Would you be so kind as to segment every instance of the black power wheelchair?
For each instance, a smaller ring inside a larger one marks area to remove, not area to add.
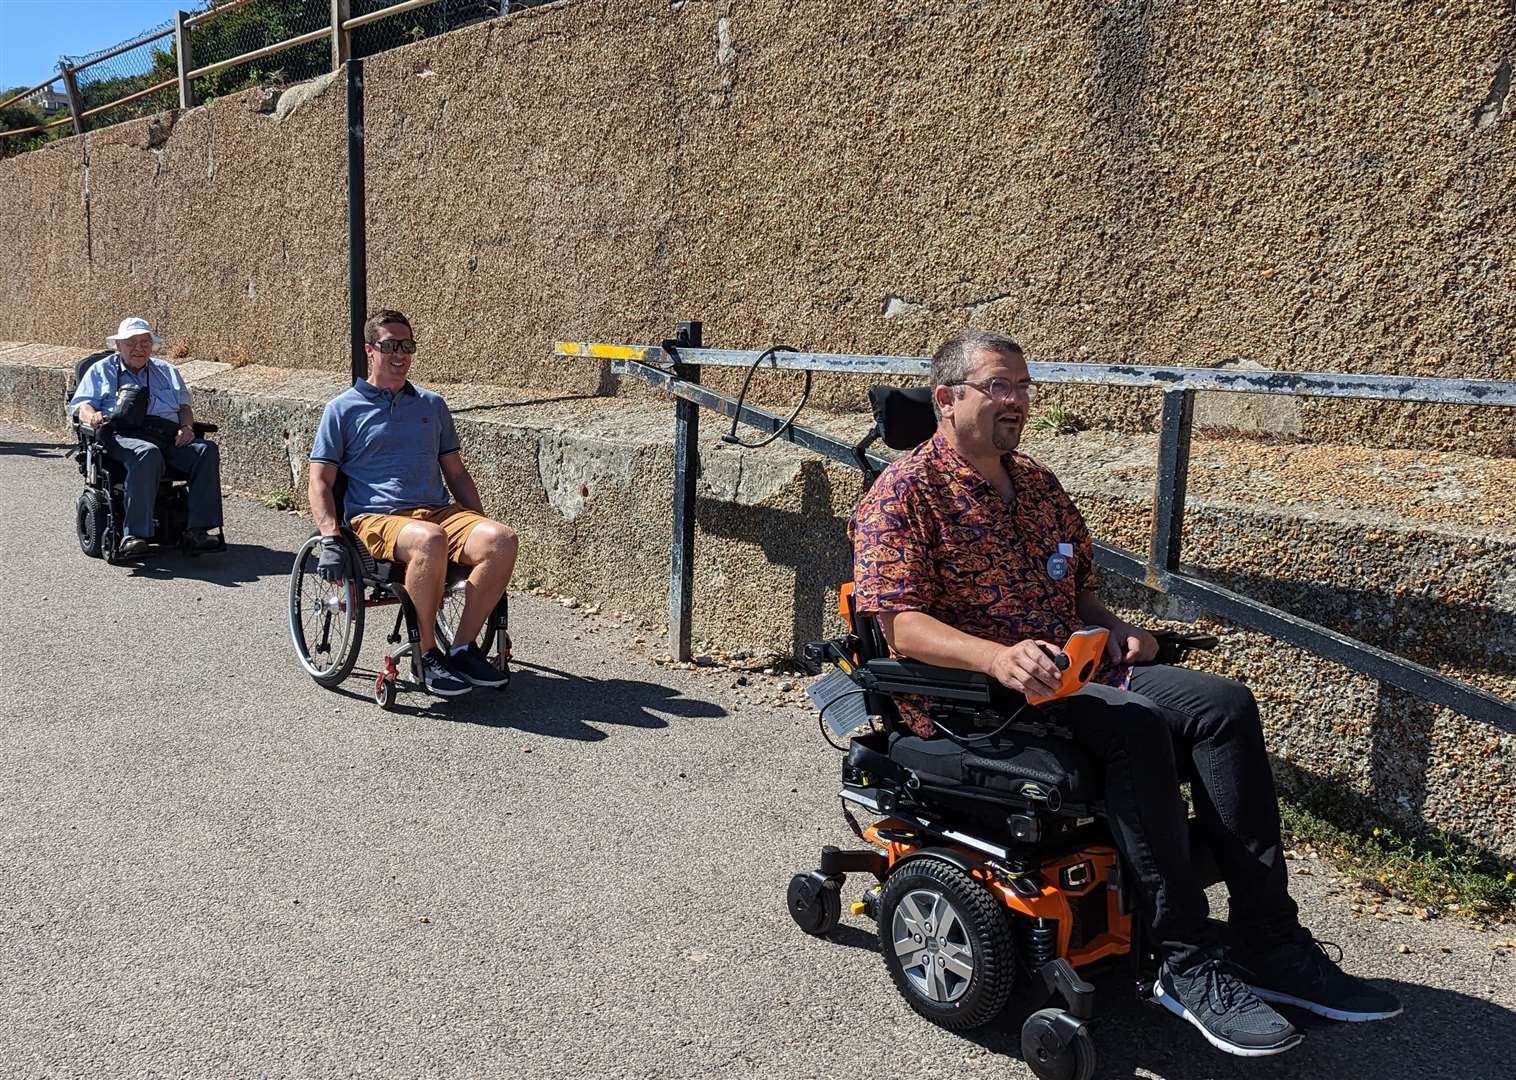
[[[404,585],[404,563],[378,561],[345,522],[340,527],[351,575],[337,584],[327,583],[317,572],[321,535],[314,530],[296,554],[290,577],[289,600],[289,630],[299,663],[318,685],[333,689],[351,674],[361,650],[367,609],[396,606],[395,620],[386,640],[389,645],[401,643],[403,625],[406,644],[392,653],[386,652],[374,681],[373,700],[382,710],[392,709],[402,680],[398,661],[409,658],[408,688],[421,688],[419,613]],[[465,583],[470,568],[450,561],[441,607],[432,616],[439,648],[450,649],[465,602]],[[510,685],[511,640],[508,630],[509,600],[506,592],[486,620],[475,641],[481,651],[508,680],[500,689]],[[339,508],[343,503],[345,481],[340,475],[334,493]]]
[[[78,445],[71,453],[86,484],[76,502],[76,532],[81,549],[87,556],[115,563],[124,533],[125,512],[123,487],[127,466],[110,456],[102,442],[102,434],[74,417],[70,420]],[[166,465],[156,497],[154,541],[160,551],[177,546],[192,555],[202,554],[186,542],[188,514],[187,474]],[[109,349],[87,355],[76,364],[73,386],[77,386],[92,365],[112,353]],[[192,426],[196,439],[218,430],[215,424],[196,422]],[[210,551],[226,549],[224,529],[217,529],[220,545]],[[72,386],[65,396],[65,406],[72,395]]]
[[[795,922],[809,934],[824,936],[839,924],[847,874],[865,874],[876,881],[851,906],[851,913],[875,919],[885,963],[897,988],[917,1013],[953,1031],[986,1025],[1013,1007],[1043,1006],[1061,996],[1062,1007],[1039,1007],[1026,1018],[1021,1031],[1023,1058],[1040,1080],[1090,1080],[1096,1055],[1086,1023],[1094,1017],[1095,991],[1079,970],[1124,959],[1140,997],[1149,998],[1158,958],[1146,940],[1133,883],[1106,825],[1099,766],[1054,719],[984,675],[891,658],[878,622],[853,610],[850,585],[843,587],[840,606],[849,631],[841,638],[806,644],[804,658],[813,671],[832,670],[808,690],[824,727],[850,739],[842,769],[840,796],[848,826],[867,847],[856,851],[824,846],[817,868],[792,877],[786,903]],[[912,450],[936,427],[924,393],[875,386],[871,392],[877,424],[874,434],[895,449]],[[965,739],[963,753],[933,753],[944,741],[915,739],[902,723],[893,698],[911,694],[943,728]],[[1159,663],[1179,663],[1190,650],[1214,648],[1215,637],[1160,634]],[[980,757],[969,740],[997,727],[1017,752]],[[1193,838],[1203,884],[1220,878],[1198,837]],[[854,809],[880,819],[860,828]],[[1081,685],[1089,670],[1074,675]]]

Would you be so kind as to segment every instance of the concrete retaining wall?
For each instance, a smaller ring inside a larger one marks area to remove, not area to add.
[[[384,53],[367,65],[370,299],[412,314],[432,373],[444,378],[581,394],[600,390],[600,372],[548,358],[553,338],[658,341],[678,318],[703,317],[711,343],[742,348],[777,341],[836,351],[923,352],[964,322],[1012,331],[1037,358],[1516,378],[1516,292],[1508,248],[1516,229],[1516,139],[1506,98],[1516,25],[1511,6],[1462,2],[1352,8],[1326,0],[1162,3],[935,0],[795,4],[778,0],[570,0]],[[127,313],[148,316],[191,356],[338,372],[347,364],[342,84],[323,81],[274,95],[261,91],[88,134],[0,163],[0,229],[9,240],[0,275],[0,336],[92,347]],[[1262,423],[1286,436],[1516,454],[1516,426],[1496,412],[1311,401]],[[1142,394],[1079,392],[1066,398],[1094,426],[1151,431],[1156,409]],[[859,404],[863,382],[821,379],[818,404]],[[789,395],[792,381],[762,379],[760,401]]]
[[[1364,498],[1357,510],[1270,506],[1249,499],[1299,475],[1317,475],[1310,450],[1197,442],[1186,560],[1226,584],[1516,700],[1516,506],[1506,501],[1457,502],[1443,485],[1488,482],[1493,490],[1516,491],[1516,462],[1326,451],[1345,475],[1378,469],[1386,492],[1401,492],[1422,468],[1442,478],[1424,497],[1449,499],[1449,509],[1428,515],[1375,493],[1368,479],[1351,480]],[[441,387],[454,409],[466,458],[490,509],[523,536],[520,583],[532,583],[636,616],[661,633],[667,613],[672,408],[659,400],[547,399],[529,389],[463,383]],[[1413,829],[1435,824],[1516,859],[1516,739],[1264,637],[1222,626],[1223,648],[1201,662],[1250,683],[1261,700],[1282,779],[1297,786],[1330,780],[1382,817]],[[721,443],[708,423],[701,446],[694,635],[726,650],[791,654],[797,642],[835,631],[835,586],[851,574],[845,519],[861,493],[861,477],[781,445],[749,453]],[[219,424],[225,485],[259,495],[299,489],[320,406],[345,385],[341,376],[310,370],[200,365],[187,367],[200,416]],[[1102,539],[1139,550],[1146,544],[1153,441],[1086,435],[1041,439],[1029,448],[1056,468]],[[0,343],[0,417],[61,432],[63,396],[78,351]],[[1153,621],[1142,591],[1113,577],[1105,588],[1131,618]],[[1260,486],[1238,465],[1221,495],[1213,478],[1229,454],[1269,469]],[[863,418],[835,416],[820,420],[842,433],[864,429]]]

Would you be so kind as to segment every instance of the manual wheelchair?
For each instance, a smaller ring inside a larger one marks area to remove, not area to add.
[[[327,583],[316,571],[322,535],[314,530],[297,552],[291,572],[289,594],[289,630],[299,663],[318,685],[333,689],[351,674],[360,653],[368,609],[396,606],[395,620],[386,640],[389,645],[401,643],[403,625],[406,643],[398,650],[386,653],[374,681],[373,700],[384,711],[393,708],[402,681],[399,662],[409,659],[407,688],[420,688],[420,614],[404,586],[405,564],[377,560],[344,522],[340,533],[347,550],[348,566],[358,571],[337,584]],[[450,649],[464,606],[468,567],[450,561],[441,607],[432,615],[439,648]],[[509,604],[506,592],[486,619],[475,644],[506,677],[509,686],[511,646],[508,624]],[[342,506],[344,482],[340,477],[335,494],[338,506]]]
[[[124,484],[127,467],[108,453],[99,432],[73,417],[70,422],[78,444],[69,455],[75,459],[86,486],[76,501],[76,534],[83,553],[115,564],[122,539],[125,519]],[[165,464],[155,501],[154,541],[160,551],[177,546],[192,555],[201,554],[186,543],[188,516],[188,475]],[[109,349],[87,355],[76,364],[73,385],[77,386],[92,365],[112,353]],[[215,424],[196,422],[192,426],[196,439],[219,430]],[[220,546],[211,550],[225,550],[224,529],[216,529]],[[65,407],[72,394],[72,386],[65,396]]]
[[[1086,1023],[1094,1017],[1094,988],[1079,970],[1125,957],[1139,996],[1148,998],[1158,959],[1146,940],[1135,889],[1105,822],[1100,767],[1053,718],[982,674],[892,659],[878,622],[853,610],[850,585],[842,586],[839,610],[849,631],[840,638],[806,644],[803,656],[813,671],[832,670],[807,691],[831,730],[851,737],[843,764],[840,796],[848,826],[868,846],[857,851],[823,847],[817,868],[793,876],[786,901],[794,921],[810,935],[827,935],[840,921],[847,874],[866,874],[877,880],[851,906],[851,913],[876,920],[884,960],[895,985],[916,1013],[954,1031],[978,1028],[999,1017],[1013,1003],[1034,1008],[1061,996],[1062,1007],[1037,1007],[1021,1027],[1022,1057],[1040,1080],[1090,1080],[1096,1055]],[[912,449],[935,427],[927,396],[878,386],[872,391],[878,434],[894,449]],[[904,727],[893,699],[911,694],[943,728],[963,735],[1000,727],[1006,735],[993,758],[941,739],[919,739]],[[1156,663],[1178,663],[1191,650],[1215,647],[1215,637],[1164,633]],[[1192,838],[1202,884],[1220,878],[1198,837]],[[861,828],[855,809],[880,819]]]

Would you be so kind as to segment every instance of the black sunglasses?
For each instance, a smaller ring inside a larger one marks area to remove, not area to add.
[[[383,354],[389,354],[397,351],[401,351],[407,354],[415,354],[418,345],[414,339],[387,339],[373,343],[368,343],[368,346],[374,348]]]

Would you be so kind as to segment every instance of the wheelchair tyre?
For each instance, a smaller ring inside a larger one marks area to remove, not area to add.
[[[804,873],[793,876],[788,889],[787,906],[794,922],[809,935],[826,936],[839,925],[841,913],[840,881],[826,878],[816,873]]]
[[[1011,995],[1015,978],[1015,953],[1009,922],[1002,907],[984,887],[947,861],[927,856],[910,860],[888,876],[880,898],[878,926],[882,952],[893,981],[915,1012],[950,1030],[968,1030],[986,1024],[1001,1013]]]
[[[1071,1042],[1061,1046],[1052,1022],[1060,1016],[1060,1009],[1042,1009],[1028,1017],[1022,1028],[1022,1053],[1024,1061],[1039,1080],[1091,1080],[1095,1072],[1096,1058],[1093,1042],[1086,1030],[1081,1030]]]
[[[83,553],[92,558],[100,558],[104,555],[107,512],[100,494],[91,488],[80,493],[76,507],[76,522],[78,539]]]
[[[351,576],[336,586],[328,584],[316,572],[320,535],[312,535],[301,547],[292,566],[289,594],[289,625],[292,642],[301,665],[316,683],[325,687],[335,687],[348,677],[356,663],[361,646],[364,626],[364,597],[361,581]],[[357,566],[356,558],[351,558],[350,565]]]
[[[435,630],[439,647],[446,651],[454,645],[454,631],[461,616],[465,602],[465,581],[459,581],[450,585],[446,590],[435,621]],[[476,642],[482,654],[489,656],[496,634],[493,618],[487,618]]]

